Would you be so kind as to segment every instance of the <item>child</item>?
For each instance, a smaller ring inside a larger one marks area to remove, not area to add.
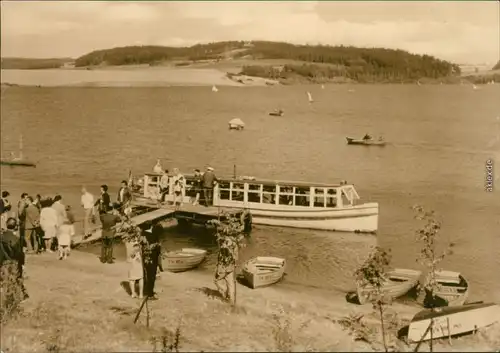
[[[74,236],[75,234],[75,225],[74,227],[75,219],[73,212],[72,214],[71,206],[67,205],[65,208],[66,212],[66,216],[68,221],[71,228],[71,236]]]
[[[132,292],[132,298],[137,298],[135,287],[137,281],[139,285],[139,298],[143,299],[143,268],[141,252],[139,244],[135,242],[132,252],[130,256],[131,260],[131,266],[129,272],[129,280],[130,288]]]
[[[70,251],[71,240],[73,228],[72,227],[68,220],[65,220],[63,224],[59,227],[57,237],[58,241],[59,259],[60,260],[66,259],[69,255]]]

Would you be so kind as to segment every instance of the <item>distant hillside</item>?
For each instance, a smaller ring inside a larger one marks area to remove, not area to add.
[[[7,57],[1,59],[1,69],[43,69],[58,68],[62,67],[65,63],[69,63],[74,61],[74,59],[68,58],[57,58],[41,59],[23,58],[19,58]]]
[[[493,70],[500,70],[500,60],[499,60],[496,65],[491,69]]]
[[[335,80],[342,82],[354,81],[359,82],[401,82],[414,81],[424,78],[431,80],[455,77],[461,73],[458,65],[426,55],[415,55],[402,50],[396,50],[381,48],[363,48],[339,46],[307,45],[295,45],[287,43],[262,41],[244,42],[231,41],[196,45],[188,47],[140,46],[124,47],[95,51],[76,59],[75,63],[76,67],[115,65],[134,65],[139,64],[160,65],[166,62],[177,62],[176,66],[185,66],[203,62],[230,62],[236,65],[239,61],[252,64],[242,65],[241,73],[246,75],[277,79],[285,83],[299,81],[325,82]],[[265,60],[283,60],[283,64],[266,65]]]

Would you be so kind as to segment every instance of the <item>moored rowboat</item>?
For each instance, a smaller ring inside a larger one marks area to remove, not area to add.
[[[386,142],[382,140],[377,140],[379,141],[368,139],[367,140],[361,139],[356,139],[348,137],[346,137],[347,143],[349,145],[356,145],[375,146],[385,146],[386,144]]]
[[[284,275],[286,264],[286,260],[281,258],[273,257],[256,257],[247,261],[244,265],[242,271],[245,279],[251,288],[255,289],[256,288],[271,285],[281,280]]]
[[[465,278],[460,273],[451,271],[436,271],[437,288],[434,293],[434,296],[437,297],[437,306],[460,306],[464,304],[468,297],[469,293],[469,284]],[[430,296],[430,292],[426,290],[427,295]]]
[[[36,164],[33,162],[28,161],[24,160],[13,160],[3,159],[0,161],[0,165],[16,166],[31,167],[36,167]]]
[[[180,272],[189,270],[194,268],[201,264],[201,262],[205,259],[207,251],[206,250],[191,248],[184,248],[174,251],[168,252],[165,257],[166,261],[166,270],[173,272]]]
[[[404,295],[417,285],[422,272],[420,271],[408,269],[401,269],[397,268],[388,272],[388,277],[387,282],[383,285],[382,290],[383,295],[392,300]],[[358,286],[357,291],[359,303],[364,304],[370,300],[370,293],[373,287],[369,286],[364,286],[362,287]]]
[[[434,320],[432,333],[432,338],[441,338],[471,332],[490,325],[500,321],[500,306],[493,303],[477,303],[454,307],[435,308],[434,311],[428,309],[421,311],[414,316],[409,326],[408,335],[409,342],[417,342],[431,339],[431,333],[429,327],[432,318]]]

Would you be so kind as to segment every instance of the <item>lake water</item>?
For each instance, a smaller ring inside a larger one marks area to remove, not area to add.
[[[23,192],[49,194],[61,193],[66,202],[78,209],[80,187],[85,184],[95,195],[103,182],[116,187],[131,169],[136,176],[151,168],[159,157],[166,168],[178,167],[185,172],[211,164],[219,175],[232,175],[233,165],[237,165],[238,174],[280,179],[332,182],[344,179],[355,184],[362,200],[380,202],[379,231],[377,237],[379,244],[392,249],[394,266],[415,268],[419,248],[414,235],[419,223],[414,220],[411,205],[420,204],[436,211],[443,223],[441,242],[453,241],[456,245],[454,254],[447,257],[442,265],[445,269],[462,272],[471,283],[471,300],[500,300],[500,179],[497,188],[492,194],[484,191],[485,163],[489,157],[500,166],[500,142],[494,143],[500,135],[500,103],[500,86],[484,86],[477,91],[468,86],[367,85],[327,85],[323,90],[319,85],[251,88],[219,87],[219,93],[212,93],[209,87],[132,88],[3,88],[1,105],[2,153],[17,151],[19,134],[24,135],[24,155],[38,162],[37,169],[1,168],[2,189],[10,190],[12,202]],[[285,285],[318,287],[323,289],[344,291],[353,288],[352,272],[373,243],[368,236],[276,228],[256,227],[251,243],[243,252],[243,258],[258,254],[286,257],[289,263]],[[213,249],[213,243],[199,231],[195,234],[182,234],[169,229],[165,246],[171,248],[189,244]],[[383,135],[390,144],[384,148],[345,145],[345,136],[362,136],[366,131],[374,136]],[[241,118],[247,125],[243,132],[228,131],[226,122],[235,117]],[[267,112],[280,107],[286,111],[284,117],[270,117]],[[308,105],[306,91],[311,92],[316,102]],[[213,264],[213,254],[205,267],[209,270]]]

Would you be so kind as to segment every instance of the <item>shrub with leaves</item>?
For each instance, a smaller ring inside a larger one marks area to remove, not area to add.
[[[0,267],[0,323],[7,321],[18,308],[20,303],[24,299],[24,295],[22,281],[18,275],[18,262],[9,260],[3,262]]]
[[[441,228],[441,222],[437,220],[434,211],[426,211],[423,206],[416,205],[413,208],[416,213],[415,219],[426,222],[416,233],[417,240],[423,244],[417,261],[427,268],[427,274],[423,283],[419,284],[426,293],[426,299],[423,304],[428,304],[433,311],[437,300],[435,293],[439,287],[436,278],[436,273],[439,264],[447,255],[452,253],[451,248],[455,245],[452,243],[448,244],[444,251],[439,253],[437,249],[437,236]],[[429,330],[431,337],[429,342],[431,353],[433,350],[433,330],[434,320],[431,316]]]
[[[391,257],[389,253],[380,247],[376,247],[369,257],[359,269],[355,273],[358,286],[368,291],[368,300],[372,303],[373,307],[378,313],[380,318],[383,343],[385,350],[388,351],[388,348],[386,340],[386,332],[384,324],[384,315],[385,305],[391,304],[391,298],[385,295],[383,288],[384,285],[387,281],[387,272],[389,268]]]

